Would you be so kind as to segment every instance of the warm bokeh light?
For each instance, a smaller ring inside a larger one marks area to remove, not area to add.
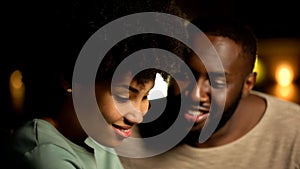
[[[256,83],[260,83],[264,80],[262,79],[265,79],[265,67],[261,60],[257,58],[255,62],[254,68],[253,71],[257,73],[256,82]]]
[[[16,70],[11,73],[10,78],[9,85],[11,97],[12,106],[15,112],[17,113],[22,111],[23,107],[24,97],[25,87],[22,80],[22,72],[18,70]]]
[[[11,75],[10,78],[10,82],[11,86],[15,89],[19,89],[21,88],[23,84],[22,79],[22,74],[19,70],[15,70]]]
[[[274,94],[280,98],[288,100],[295,100],[295,96],[296,98],[295,94],[297,94],[295,85],[293,84],[288,85],[286,86],[282,86],[278,84],[278,85],[275,86],[275,90]]]
[[[283,64],[279,65],[276,69],[275,76],[277,83],[281,86],[289,86],[292,82],[294,77],[294,73],[292,67],[287,64]]]

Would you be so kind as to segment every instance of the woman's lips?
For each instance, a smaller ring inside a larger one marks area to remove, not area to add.
[[[120,136],[124,138],[127,138],[131,136],[132,134],[132,127],[122,127],[117,125],[113,125],[113,128],[116,133]]]

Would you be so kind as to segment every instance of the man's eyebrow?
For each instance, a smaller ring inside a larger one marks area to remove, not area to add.
[[[215,77],[215,76],[220,77],[224,77],[222,76],[227,77],[231,75],[226,72],[209,72],[208,74]]]

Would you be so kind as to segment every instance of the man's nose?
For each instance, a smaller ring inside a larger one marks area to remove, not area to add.
[[[198,79],[197,82],[192,90],[191,95],[191,96],[193,100],[193,101],[204,102],[209,100],[211,89],[210,86],[209,81],[205,79]]]

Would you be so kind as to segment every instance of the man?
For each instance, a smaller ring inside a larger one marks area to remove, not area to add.
[[[196,80],[196,86],[187,79],[185,82],[188,86],[182,90],[181,95],[189,99],[189,105],[183,105],[185,108],[180,117],[185,118],[187,123],[194,123],[188,134],[182,142],[167,152],[152,157],[131,159],[127,158],[120,158],[125,168],[151,168],[164,169],[191,168],[228,169],[236,168],[240,169],[257,168],[265,169],[274,168],[287,168],[292,169],[300,168],[300,106],[296,104],[284,101],[269,95],[252,90],[255,84],[256,78],[256,74],[253,69],[257,52],[257,46],[256,39],[252,32],[246,27],[236,22],[227,20],[207,19],[209,20],[195,20],[191,22],[203,31],[215,49],[222,64],[223,70],[218,67],[211,53],[206,53],[202,51],[203,56],[199,57],[193,53],[185,59],[191,70]],[[212,123],[218,121],[216,128],[207,139],[202,139],[201,132],[209,128],[213,128]],[[193,43],[200,48],[202,43],[200,34],[194,36]],[[141,127],[142,133],[146,133],[148,131],[143,131]],[[175,112],[169,112],[170,115]]]

